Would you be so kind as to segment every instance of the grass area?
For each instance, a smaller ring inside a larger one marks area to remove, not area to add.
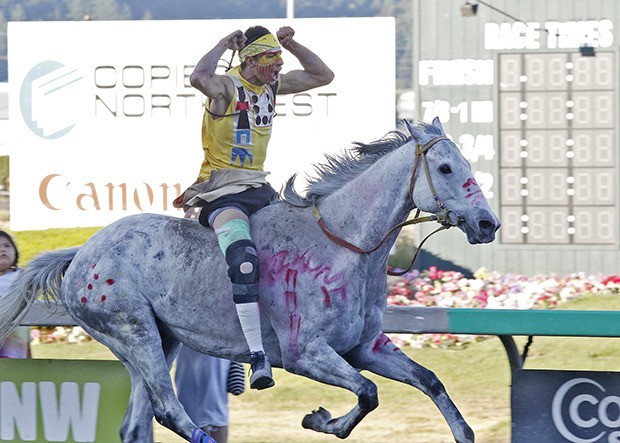
[[[416,349],[406,348],[406,352],[419,363],[434,371],[442,381],[455,402],[476,433],[478,443],[506,443],[510,441],[510,372],[507,358],[499,339],[493,337],[460,350]],[[304,415],[322,405],[335,416],[344,414],[354,406],[356,401],[354,395],[344,390],[320,384],[276,369],[276,387],[266,391],[247,391],[239,397],[230,397],[231,420],[230,441],[236,443],[281,442],[292,443],[341,441],[335,437],[319,434],[303,429],[300,424]],[[453,441],[447,425],[439,412],[429,399],[413,388],[364,373],[378,385],[380,406],[361,422],[346,441],[356,443],[366,442],[379,443],[411,442],[416,443],[448,443]],[[535,337],[525,367],[530,369],[618,370],[620,366],[620,355],[617,351],[617,338]],[[94,342],[81,345],[56,344],[35,346],[34,353],[35,358],[114,358],[106,348]],[[562,306],[562,309],[620,309],[620,296],[585,296]],[[184,441],[166,429],[156,426],[156,442],[179,443]],[[517,342],[522,350],[526,338],[518,337]]]
[[[95,228],[53,229],[32,231],[21,231],[9,232],[14,239],[20,254],[19,261],[19,266],[23,267],[35,256],[42,252],[82,245],[95,233],[102,228],[97,227]]]

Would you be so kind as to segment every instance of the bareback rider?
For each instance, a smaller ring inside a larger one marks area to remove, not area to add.
[[[267,205],[277,197],[277,193],[267,182],[263,167],[275,112],[275,94],[297,93],[328,84],[332,81],[334,74],[317,55],[294,39],[294,29],[282,26],[275,36],[262,26],[253,26],[244,33],[238,30],[225,37],[199,61],[190,77],[190,84],[207,96],[202,126],[202,139],[204,158],[197,181],[175,201],[177,206],[183,205],[184,209],[200,208],[199,221],[204,227],[211,227],[215,230],[220,248],[226,259],[237,314],[250,351],[251,374],[250,388],[265,389],[274,385],[271,367],[263,348],[258,305],[260,268],[255,246],[251,238],[249,220],[250,215]],[[215,74],[219,60],[228,49],[238,51],[241,64],[229,70],[226,75]],[[282,46],[298,59],[303,68],[281,74],[282,65]]]

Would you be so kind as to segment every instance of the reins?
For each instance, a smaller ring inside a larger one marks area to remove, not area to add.
[[[390,234],[402,227],[432,221],[436,221],[442,225],[426,236],[419,245],[414,255],[410,264],[406,270],[397,272],[388,270],[388,275],[400,276],[405,274],[411,270],[424,244],[431,236],[440,231],[447,229],[458,224],[459,220],[458,214],[453,211],[447,209],[438,196],[432,182],[426,158],[426,152],[439,141],[448,140],[444,135],[433,139],[423,145],[417,144],[416,149],[416,157],[409,187],[408,195],[412,202],[415,179],[419,162],[422,158],[422,162],[430,189],[437,204],[441,211],[441,214],[420,217],[420,210],[418,209],[414,218],[400,223],[390,228],[380,241],[373,247],[369,249],[364,249],[351,243],[331,232],[326,225],[320,214],[317,206],[313,205],[315,217],[319,226],[327,237],[334,242],[339,245],[357,253],[368,254],[376,251],[384,244]]]
[[[364,249],[357,246],[334,234],[328,229],[319,212],[318,208],[314,205],[314,214],[317,222],[326,236],[339,245],[358,253],[364,253],[366,254],[374,252],[380,248],[385,242],[387,238],[391,233],[400,228],[409,225],[430,221],[437,221],[437,216],[433,215],[423,217],[419,217],[414,219],[399,223],[391,228],[389,230],[380,241],[379,243],[372,248],[368,249]]]

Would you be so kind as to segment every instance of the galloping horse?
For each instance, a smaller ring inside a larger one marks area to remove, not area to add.
[[[293,373],[356,393],[359,402],[345,415],[335,418],[323,407],[305,416],[302,427],[346,438],[360,421],[378,405],[377,386],[358,372],[363,369],[416,387],[429,396],[443,414],[457,442],[474,442],[474,435],[435,374],[411,360],[380,331],[386,302],[386,272],[388,258],[401,224],[414,208],[434,214],[442,224],[460,227],[471,244],[492,242],[500,224],[474,179],[469,165],[453,142],[446,137],[438,118],[431,124],[421,123],[409,127],[411,137],[395,131],[369,144],[358,143],[339,157],[330,157],[317,168],[317,178],[310,180],[305,197],[295,192],[293,176],[284,190],[284,201],[276,202],[253,215],[251,224],[261,265],[260,302],[264,346],[272,364]],[[212,441],[188,416],[175,396],[169,370],[181,343],[203,353],[247,363],[250,355],[237,318],[225,265],[214,233],[193,220],[150,214],[125,217],[99,231],[80,248],[48,252],[34,259],[23,271],[6,296],[0,299],[0,344],[24,316],[31,303],[39,296],[60,301],[71,315],[92,337],[109,347],[128,370],[132,384],[130,401],[120,432],[122,442],[152,442],[152,418],[191,442]]]

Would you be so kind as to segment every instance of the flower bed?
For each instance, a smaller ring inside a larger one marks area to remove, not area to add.
[[[93,340],[91,336],[85,332],[80,326],[70,327],[60,327],[34,327],[30,329],[31,342],[31,346],[34,345],[56,343],[79,344]]]
[[[585,294],[601,294],[616,295],[620,293],[620,277],[616,275],[609,276],[578,273],[564,276],[550,275],[540,275],[532,277],[521,275],[490,272],[483,268],[474,273],[474,278],[469,279],[459,272],[439,270],[431,266],[427,271],[420,273],[416,270],[401,277],[388,277],[388,305],[440,307],[448,307],[526,309],[549,309]],[[398,346],[431,347],[459,349],[470,343],[482,340],[487,337],[447,334],[391,334],[391,338]],[[92,339],[81,327],[63,327],[49,328],[41,327],[31,329],[32,345],[59,342],[78,344]]]
[[[438,270],[433,266],[421,273],[415,271],[400,277],[388,277],[388,305],[411,306],[512,309],[549,309],[585,294],[600,294],[617,295],[620,291],[620,277],[616,275],[608,276],[577,273],[564,276],[552,275],[538,275],[532,277],[521,275],[490,272],[483,268],[474,273],[474,278],[469,279],[459,272]],[[391,336],[393,341],[400,346],[452,348],[461,348],[472,342],[482,340],[487,337],[444,334],[433,334],[411,335],[397,334]]]

